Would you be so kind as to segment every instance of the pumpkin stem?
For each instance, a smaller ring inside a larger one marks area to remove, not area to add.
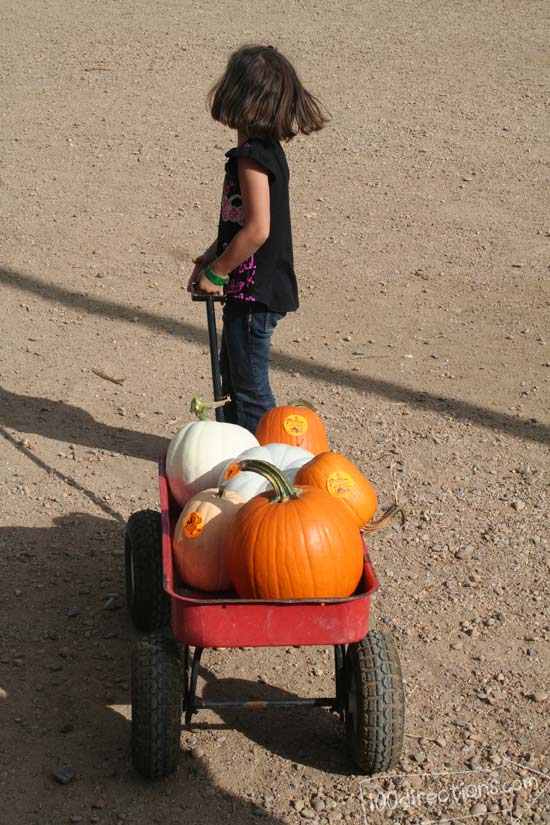
[[[294,406],[303,407],[307,408],[316,413],[318,412],[315,407],[311,403],[306,400],[302,399],[296,399],[288,402],[288,406]]]
[[[208,410],[223,406],[231,399],[228,395],[219,401],[207,402],[203,402],[199,397],[193,397],[190,406],[190,412],[196,415],[201,420],[212,420],[205,414]]]
[[[290,498],[297,499],[299,494],[297,490],[286,476],[276,467],[272,464],[268,462],[256,459],[246,459],[236,463],[239,471],[247,472],[245,471],[255,472],[267,479],[274,488],[275,495],[272,501],[279,503],[287,500]]]
[[[404,527],[406,520],[405,514],[401,507],[396,503],[394,503],[382,514],[380,518],[375,521],[373,521],[361,528],[361,531],[365,533],[373,533],[385,528],[388,524],[395,516],[400,515],[402,528]]]

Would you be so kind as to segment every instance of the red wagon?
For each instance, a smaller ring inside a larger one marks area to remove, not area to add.
[[[380,586],[365,545],[363,576],[355,594],[345,599],[309,600],[242,600],[233,593],[213,595],[189,590],[177,577],[172,558],[172,539],[180,509],[168,489],[164,455],[159,460],[160,511],[146,510],[134,513],[128,521],[125,544],[126,590],[129,611],[136,629],[148,634],[136,643],[132,657],[132,760],[137,770],[147,778],[160,778],[174,771],[180,748],[182,710],[188,727],[194,714],[202,709],[323,706],[338,714],[345,724],[346,736],[353,760],[361,772],[372,774],[392,768],[401,755],[404,720],[404,694],[398,655],[392,640],[383,632],[369,629],[370,597]],[[326,645],[334,646],[335,686],[334,696],[278,700],[206,701],[196,694],[202,652],[207,648],[297,646]],[[215,397],[221,398],[217,360],[217,343],[213,299],[206,299]]]

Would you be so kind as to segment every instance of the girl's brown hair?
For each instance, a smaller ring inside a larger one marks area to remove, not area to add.
[[[328,115],[318,100],[303,87],[296,72],[288,59],[271,46],[252,45],[242,47],[231,55],[225,72],[209,93],[208,101],[213,119],[231,128],[238,129],[248,137],[267,138],[289,141],[299,133],[308,134],[321,129],[328,121]]]

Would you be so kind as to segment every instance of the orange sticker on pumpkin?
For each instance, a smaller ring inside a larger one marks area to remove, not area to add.
[[[337,471],[330,474],[327,479],[326,486],[329,493],[335,497],[345,497],[350,493],[355,485],[353,478],[348,473],[341,471]]]
[[[205,526],[205,522],[200,513],[193,511],[185,518],[183,525],[183,532],[186,538],[190,539],[195,538],[201,534]]]
[[[297,414],[291,414],[285,419],[283,425],[286,432],[293,436],[299,436],[304,434],[308,428],[308,422],[306,418]]]
[[[226,482],[240,473],[239,463],[233,463],[226,468],[224,475],[224,479]]]

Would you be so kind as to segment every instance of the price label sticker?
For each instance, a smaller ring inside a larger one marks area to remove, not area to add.
[[[327,479],[326,486],[329,493],[335,497],[347,497],[353,489],[355,485],[353,478],[347,473],[343,471],[337,471],[330,474]]]

